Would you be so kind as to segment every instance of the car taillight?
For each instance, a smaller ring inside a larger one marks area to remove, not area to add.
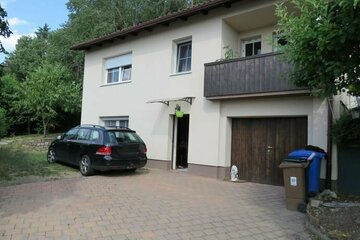
[[[144,147],[144,153],[147,153],[147,148],[145,144]]]
[[[110,146],[102,146],[97,150],[96,154],[99,155],[111,155],[112,151],[112,150]]]

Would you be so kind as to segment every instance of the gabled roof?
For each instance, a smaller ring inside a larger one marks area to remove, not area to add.
[[[167,15],[154,19],[114,32],[107,35],[83,42],[70,48],[73,50],[88,50],[92,47],[97,46],[101,46],[105,43],[111,43],[117,40],[123,40],[130,35],[137,36],[139,32],[144,31],[152,31],[154,27],[161,26],[169,26],[170,23],[180,20],[185,21],[190,17],[198,14],[202,14],[207,15],[210,10],[216,9],[222,7],[230,8],[232,3],[242,0],[212,0],[207,2],[190,7],[180,11],[171,13]]]

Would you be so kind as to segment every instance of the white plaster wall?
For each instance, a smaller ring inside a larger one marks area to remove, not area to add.
[[[220,130],[218,162],[220,166],[230,166],[231,162],[231,118],[248,117],[275,117],[308,116],[308,144],[318,146],[326,150],[327,146],[327,109],[326,102],[320,99],[311,97],[303,96],[305,97],[279,97],[256,99],[240,99],[221,102]],[[321,177],[325,179],[325,160],[323,162]]]
[[[224,59],[225,55],[224,57],[225,52],[226,52],[224,48],[227,47],[228,47],[233,51],[236,56],[240,54],[239,47],[239,45],[238,32],[230,26],[224,21],[222,21],[222,56]]]

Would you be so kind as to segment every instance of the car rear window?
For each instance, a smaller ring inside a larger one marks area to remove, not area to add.
[[[139,136],[134,132],[115,131],[108,131],[108,135],[111,143],[117,144],[118,143],[137,143],[141,142],[141,140]]]

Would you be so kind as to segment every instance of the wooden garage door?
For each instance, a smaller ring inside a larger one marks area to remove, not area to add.
[[[281,162],[291,150],[302,148],[307,145],[307,117],[293,117],[289,118],[258,118],[232,119],[232,152],[231,157],[232,165],[235,164],[239,169],[239,178],[253,182],[275,185],[283,185],[283,177],[282,172],[278,167]]]

